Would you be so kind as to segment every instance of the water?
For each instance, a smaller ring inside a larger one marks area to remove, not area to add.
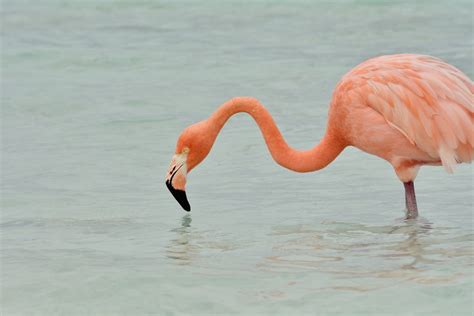
[[[222,314],[269,315],[360,314],[471,314],[473,310],[473,196],[472,167],[461,165],[453,176],[436,167],[422,168],[416,183],[421,220],[403,222],[403,188],[386,162],[350,147],[321,173],[293,174],[272,162],[254,122],[243,114],[230,119],[205,162],[189,174],[187,192],[194,211],[186,215],[168,192],[163,181],[179,133],[185,126],[207,117],[219,104],[236,95],[252,95],[268,107],[291,146],[304,149],[313,146],[323,134],[331,92],[341,76],[361,61],[380,54],[403,52],[431,54],[454,64],[472,78],[472,4],[468,2],[403,1],[277,2],[236,2],[110,1],[4,1],[2,11],[2,135],[1,306],[3,315],[143,315]]]

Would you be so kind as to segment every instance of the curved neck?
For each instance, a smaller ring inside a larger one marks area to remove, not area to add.
[[[294,149],[287,144],[269,112],[255,98],[239,97],[230,100],[219,107],[209,118],[207,121],[215,139],[224,125],[231,116],[240,112],[245,112],[252,116],[258,125],[262,133],[268,148],[274,160],[280,165],[288,169],[298,172],[308,172],[322,169],[335,159],[345,146],[340,140],[327,132],[319,144],[309,150],[303,151],[299,151]]]

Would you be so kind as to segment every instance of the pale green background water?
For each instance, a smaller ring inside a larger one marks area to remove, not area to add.
[[[416,183],[422,219],[408,224],[401,220],[404,207],[403,188],[386,162],[352,148],[347,150],[329,167],[315,174],[294,174],[277,166],[270,158],[253,120],[240,114],[227,124],[207,160],[190,174],[187,193],[194,211],[186,215],[168,192],[163,181],[177,136],[184,127],[206,117],[221,103],[236,95],[255,95],[269,108],[290,144],[298,148],[311,148],[324,133],[327,109],[333,87],[345,72],[368,57],[389,53],[408,52],[436,55],[457,66],[472,78],[472,6],[469,1],[323,1],[190,2],[141,0],[103,1],[4,0],[2,11],[2,126],[1,315],[207,315],[212,314],[279,315],[328,314],[459,315],[473,312],[473,190],[471,165],[460,166],[453,176],[436,167],[422,168]]]

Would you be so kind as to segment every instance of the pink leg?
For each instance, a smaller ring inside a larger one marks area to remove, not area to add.
[[[410,182],[404,182],[405,191],[406,207],[406,212],[407,210],[406,217],[408,219],[414,219],[418,217],[418,212],[416,199],[414,185],[413,181],[408,181]]]

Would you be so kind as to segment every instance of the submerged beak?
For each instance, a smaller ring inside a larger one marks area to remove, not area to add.
[[[186,192],[183,190],[181,190],[173,188],[171,180],[167,180],[166,183],[166,185],[169,190],[174,197],[182,207],[185,210],[189,212],[191,209],[190,205],[187,199]]]
[[[184,191],[186,180],[186,167],[185,163],[181,163],[178,168],[176,163],[168,172],[165,183],[170,192],[185,211],[189,212],[191,209],[189,202],[188,202],[185,190]]]

